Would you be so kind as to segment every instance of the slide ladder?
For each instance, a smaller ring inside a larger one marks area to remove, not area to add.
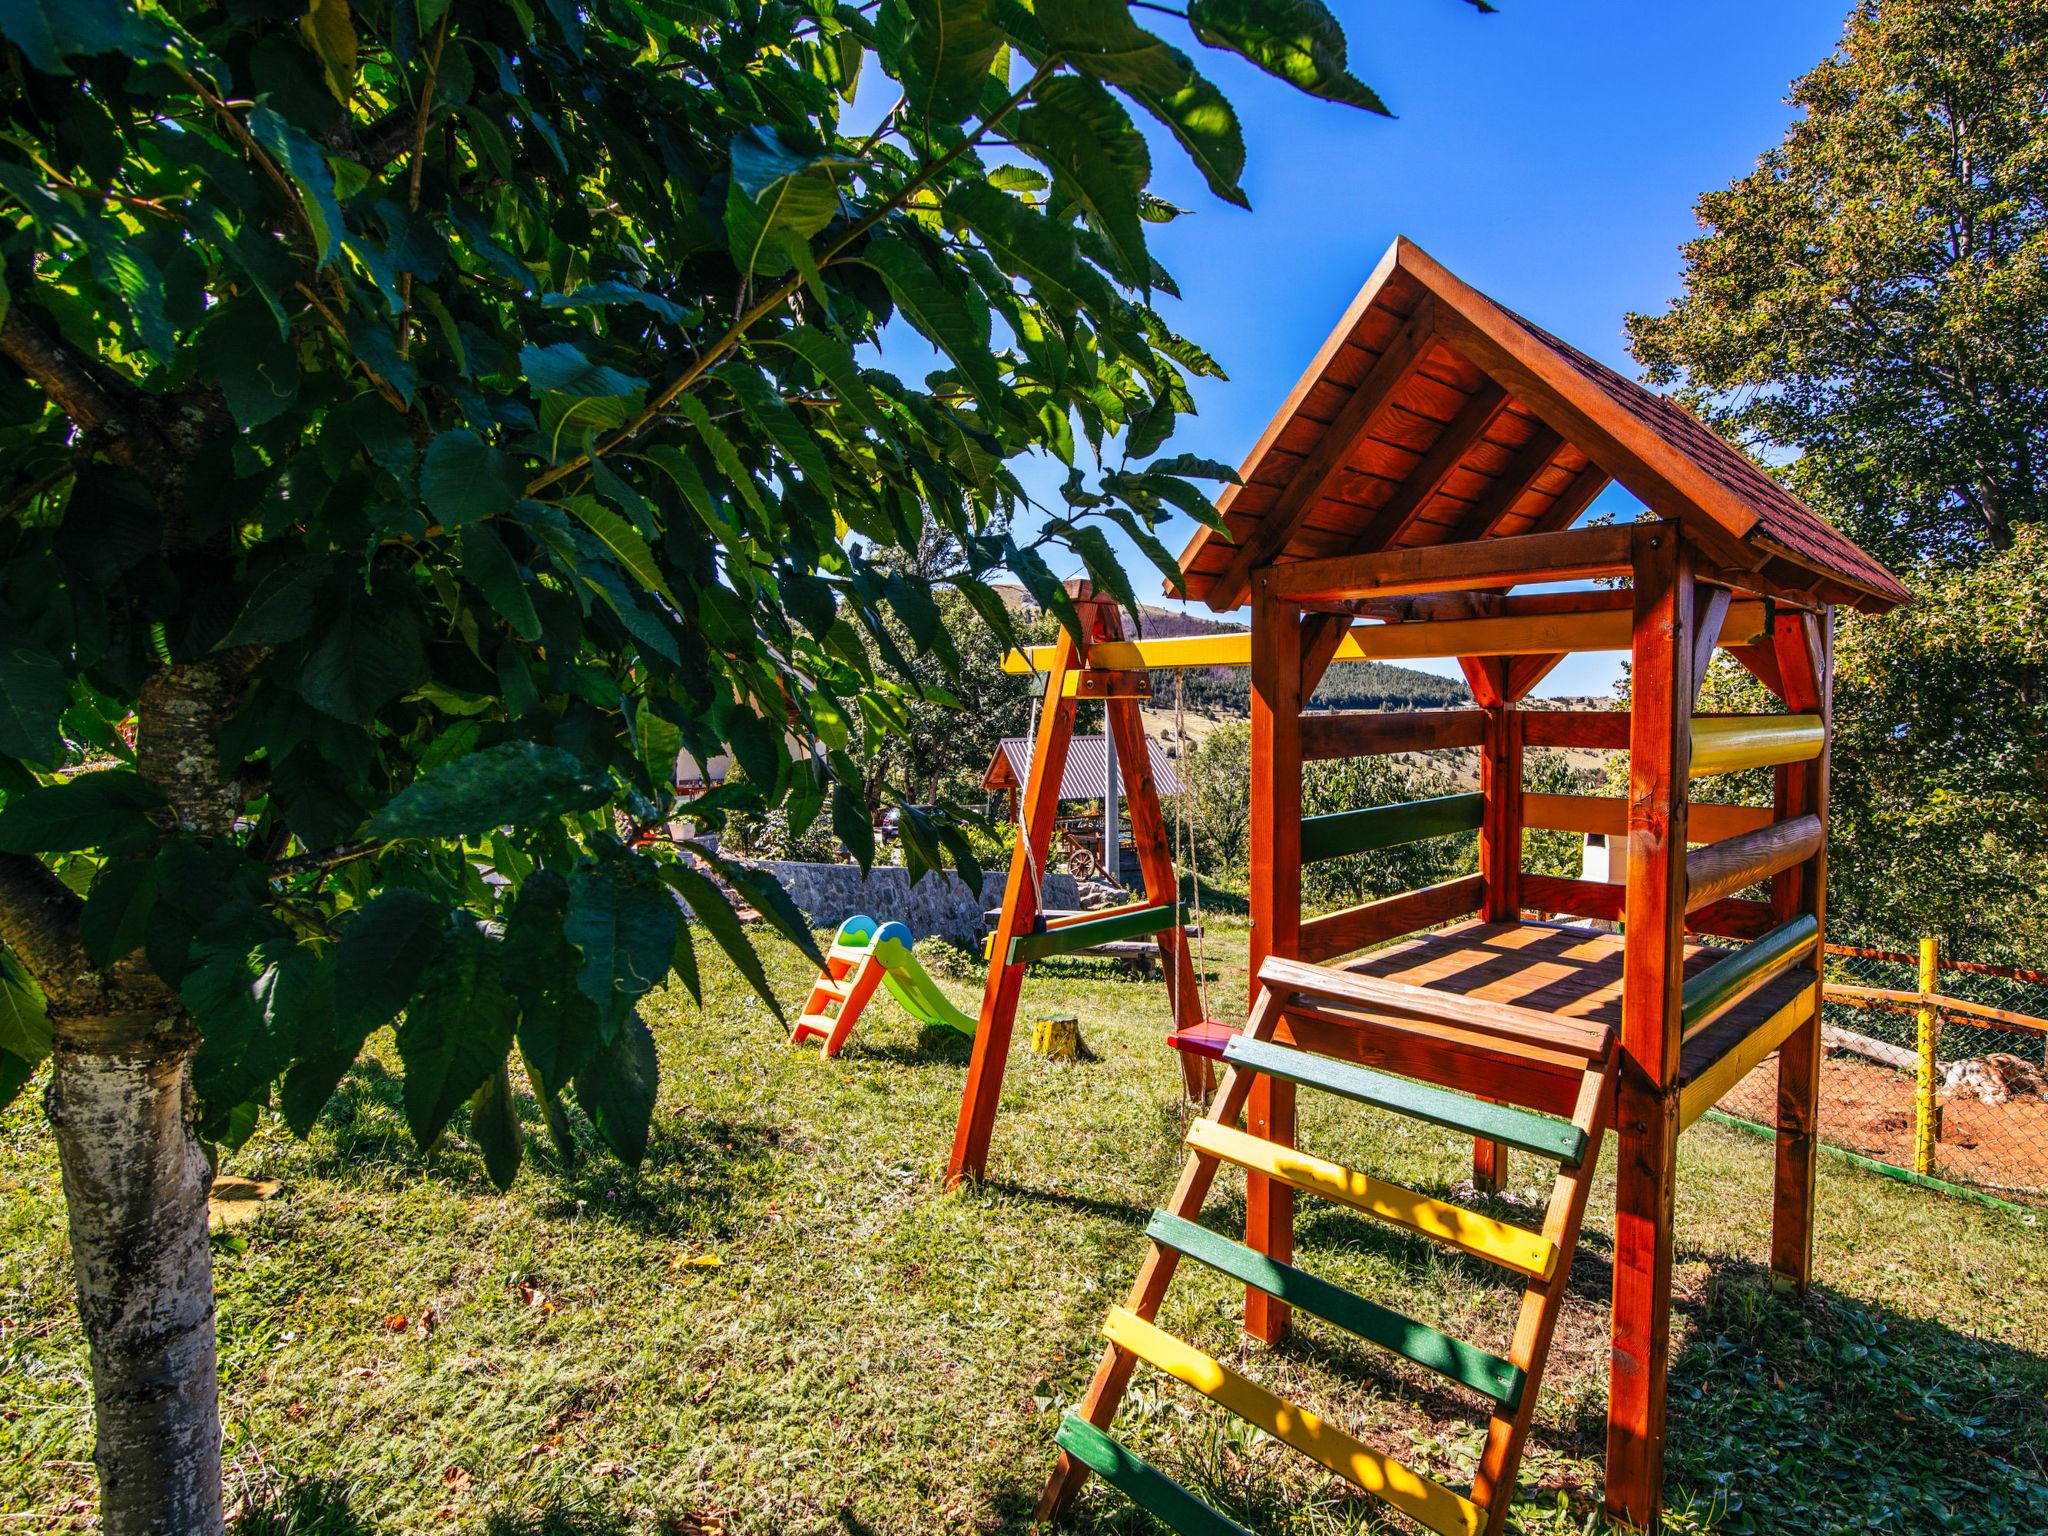
[[[973,1037],[978,1022],[951,1004],[913,954],[911,932],[902,922],[879,923],[859,914],[842,923],[825,955],[825,967],[814,983],[790,1037],[790,1045],[821,1039],[820,1057],[835,1057],[849,1038],[855,1024],[878,988],[886,988],[901,1008],[921,1025],[947,1028]]]
[[[1268,960],[1246,1029],[1222,1045],[1225,1074],[1208,1109],[1186,1135],[1191,1154],[1170,1199],[1147,1225],[1150,1246],[1125,1306],[1111,1308],[1101,1331],[1109,1343],[1078,1411],[1067,1414],[1056,1436],[1061,1454],[1038,1510],[1041,1521],[1058,1519],[1090,1471],[1119,1489],[1169,1527],[1188,1536],[1251,1535],[1123,1447],[1108,1433],[1132,1374],[1140,1362],[1191,1388],[1441,1536],[1496,1536],[1504,1527],[1611,1106],[1618,1051],[1608,1027],[1284,960]],[[1154,1321],[1181,1258],[1203,1265],[1468,1388],[1487,1404],[1489,1431],[1474,1485],[1465,1495],[1377,1450],[1158,1328]],[[1225,1163],[1484,1260],[1523,1278],[1523,1301],[1505,1357],[1466,1343],[1200,1224],[1198,1216]],[[1559,1168],[1540,1230],[1520,1227],[1253,1135],[1237,1127],[1259,1075],[1532,1153]],[[1437,1076],[1485,1083],[1488,1099],[1276,1043],[1279,1021],[1289,1015],[1340,1024],[1369,1048],[1382,1030],[1391,1048],[1372,1057],[1414,1062],[1417,1048],[1442,1050]],[[1572,1105],[1568,1119],[1513,1102],[1517,1080],[1538,1103]]]

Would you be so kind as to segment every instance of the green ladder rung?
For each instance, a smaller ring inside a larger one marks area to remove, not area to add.
[[[1058,1445],[1078,1461],[1183,1536],[1254,1536],[1247,1529],[1214,1510],[1173,1480],[1155,1469],[1103,1432],[1071,1412],[1065,1416],[1055,1438]]]
[[[1518,1406],[1526,1380],[1525,1372],[1513,1364],[1325,1280],[1264,1255],[1204,1227],[1162,1211],[1155,1211],[1147,1228],[1148,1238],[1484,1395],[1511,1412]]]
[[[1304,818],[1300,825],[1300,859],[1304,864],[1478,829],[1483,822],[1483,796],[1477,793],[1465,793]]]
[[[1570,1123],[1511,1106],[1499,1105],[1456,1092],[1305,1052],[1239,1036],[1225,1044],[1224,1061],[1254,1070],[1535,1154],[1572,1167],[1585,1155],[1586,1135]]]
[[[1040,932],[1018,935],[1011,940],[1008,963],[1015,964],[1067,954],[1103,943],[1158,933],[1174,925],[1177,908],[1170,903],[1074,922]]]

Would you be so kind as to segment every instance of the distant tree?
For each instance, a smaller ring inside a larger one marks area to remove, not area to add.
[[[1321,907],[1352,905],[1428,885],[1476,868],[1477,834],[1467,833],[1410,843],[1310,864],[1303,869],[1304,902]],[[1458,789],[1452,775],[1433,765],[1412,765],[1397,758],[1375,756],[1315,762],[1305,765],[1303,779],[1303,815],[1314,816],[1451,794]]]
[[[918,652],[945,653],[944,615],[929,582],[877,565],[856,544],[913,551],[936,523],[962,552],[950,589],[1000,635],[1009,618],[985,577],[1006,568],[1053,614],[1072,618],[1042,550],[1049,542],[1128,602],[1104,528],[1114,525],[1173,572],[1153,529],[1171,508],[1215,517],[1196,481],[1229,474],[1196,458],[1155,459],[1211,361],[1152,307],[1172,283],[1146,250],[1146,224],[1168,217],[1132,107],[1156,117],[1221,197],[1243,204],[1241,129],[1224,97],[1120,0],[887,0],[866,7],[669,0],[72,1],[0,6],[0,890],[0,1095],[12,1096],[53,1056],[49,1094],[94,1387],[103,1530],[217,1533],[223,1522],[204,1139],[232,1147],[267,1105],[305,1132],[371,1033],[396,1021],[407,1117],[422,1147],[463,1116],[499,1184],[514,1177],[523,1145],[510,1068],[515,1052],[551,1129],[570,1135],[570,1103],[621,1158],[640,1158],[654,1104],[654,1042],[635,1005],[673,971],[694,990],[697,944],[708,937],[766,994],[764,971],[711,873],[808,947],[809,931],[774,883],[634,836],[673,819],[713,830],[733,805],[779,806],[799,834],[820,818],[865,861],[874,843],[861,753],[927,685],[875,643],[893,618]],[[1327,99],[1383,110],[1346,68],[1341,30],[1317,0],[1191,0],[1188,32]],[[1075,467],[1030,541],[1007,532],[1024,495],[1010,461],[1041,450]],[[939,366],[909,382],[871,366],[883,328],[899,321],[935,348]],[[681,752],[738,759],[744,781],[678,805],[671,770]],[[870,65],[901,88],[897,102],[857,129],[841,118]],[[935,823],[921,857],[968,843]]]
[[[1904,575],[1917,596],[1912,609],[1879,620],[1845,613],[1839,624],[1830,891],[1835,927],[1897,938],[1938,931],[1981,955],[2048,944],[2048,816],[2042,815],[2048,752],[2048,656],[2043,655],[2042,523],[2048,515],[2048,118],[2048,0],[1867,0],[1851,13],[1839,51],[1792,86],[1803,115],[1749,175],[1699,201],[1705,233],[1687,246],[1684,295],[1663,315],[1629,317],[1631,344],[1652,380],[1673,385],[1722,429],[1775,462],[1792,487]],[[1725,706],[1759,706],[1763,690],[1723,660],[1710,680]]]
[[[1525,752],[1523,786],[1526,793],[1593,795],[1603,793],[1603,776],[1599,771],[1576,768],[1562,752],[1536,747]],[[1531,828],[1524,831],[1523,867],[1532,873],[1571,878],[1579,877],[1583,866],[1583,837],[1577,833]]]
[[[1211,879],[1243,871],[1248,853],[1250,825],[1250,723],[1229,720],[1217,726],[1187,752],[1176,765],[1188,819],[1205,875]]]

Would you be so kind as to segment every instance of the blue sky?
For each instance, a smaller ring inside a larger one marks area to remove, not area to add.
[[[1592,354],[1633,374],[1620,327],[1627,311],[1660,309],[1679,289],[1679,245],[1695,231],[1694,198],[1745,172],[1791,121],[1787,85],[1834,49],[1850,0],[1499,0],[1500,13],[1483,16],[1459,0],[1329,0],[1346,29],[1353,67],[1399,114],[1394,121],[1302,97],[1229,55],[1192,47],[1199,64],[1236,104],[1246,131],[1250,214],[1216,201],[1170,139],[1154,134],[1155,190],[1193,213],[1147,235],[1185,297],[1162,305],[1169,322],[1220,360],[1230,380],[1197,382],[1198,417],[1186,420],[1168,448],[1239,462],[1394,236],[1405,233],[1459,275]],[[1605,693],[1614,683],[1619,656],[1574,657],[1550,676],[1541,693]],[[1167,36],[1187,47],[1184,26],[1169,17],[1146,15]],[[1165,539],[1177,551],[1193,527],[1179,518]],[[1151,569],[1132,549],[1133,573]]]

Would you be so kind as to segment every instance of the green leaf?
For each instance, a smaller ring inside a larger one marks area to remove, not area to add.
[[[54,762],[59,752],[58,731],[60,717],[69,702],[69,692],[60,663],[43,648],[16,634],[0,620],[0,756],[44,765]]]
[[[521,639],[532,643],[541,639],[542,629],[525,577],[495,527],[479,521],[463,528],[458,539],[464,577],[480,590],[498,614],[503,617]]]
[[[1246,155],[1236,115],[1219,91],[1198,73],[1186,56],[1136,25],[1127,6],[1092,0],[1037,0],[1035,15],[1050,48],[1085,73],[1117,86],[1152,112],[1175,135],[1217,196],[1238,206],[1250,207],[1239,185]]]
[[[659,593],[673,604],[675,599],[645,539],[621,517],[586,495],[567,499],[563,505],[610,550],[622,569],[644,588]]]
[[[378,894],[348,922],[334,953],[337,1014],[363,1033],[384,1026],[407,1005],[444,946],[449,929],[449,909],[423,892],[398,886]]]
[[[570,890],[564,877],[544,869],[527,877],[508,911],[503,961],[506,981],[520,1002],[518,1044],[537,1092],[546,1100],[567,1086],[596,1046],[600,1020],[595,1006],[581,991],[578,979],[583,957],[567,940],[564,928]]]
[[[132,850],[148,845],[157,831],[144,813],[163,804],[162,793],[129,769],[111,769],[81,775],[68,781],[11,792],[0,812],[0,851],[18,853],[54,853],[87,850]]]
[[[857,790],[843,783],[834,782],[831,792],[831,817],[834,836],[845,845],[863,871],[870,869],[874,862],[875,845],[872,821],[865,804]]]
[[[658,1061],[652,1033],[636,1011],[628,1015],[612,1040],[597,1052],[575,1078],[576,1097],[607,1146],[630,1167],[638,1168],[644,1156],[658,1090]]]
[[[966,180],[948,191],[949,208],[966,220],[1004,271],[1029,281],[1039,300],[1071,311],[1087,306],[1112,311],[1119,305],[1116,296],[1097,271],[1080,260],[1071,229],[984,183]]]
[[[42,993],[11,950],[0,946],[0,1051],[18,1059],[31,1070],[49,1055],[53,1041],[53,1029],[47,1013]],[[0,1104],[13,1095],[0,1096]]]
[[[501,1061],[496,1071],[487,1076],[471,1098],[470,1131],[482,1151],[487,1174],[498,1189],[508,1189],[517,1176],[523,1148],[523,1136],[519,1122],[507,1063]]]
[[[1139,604],[1126,574],[1102,530],[1091,524],[1068,525],[1064,532],[1065,540],[1081,557],[1092,581],[1099,587],[1108,591],[1124,609],[1136,618]]]
[[[0,1110],[7,1108],[33,1077],[36,1066],[8,1051],[0,1050]]]
[[[767,870],[745,866],[722,858],[716,858],[711,861],[721,876],[786,939],[794,945],[814,965],[822,969],[825,962],[809,920],[774,876]]]
[[[120,53],[142,62],[161,58],[174,34],[153,18],[141,16],[127,0],[8,0],[0,6],[0,34],[17,45],[33,68],[47,74],[71,75],[65,58]]]
[[[519,740],[468,753],[415,779],[372,818],[366,830],[371,837],[440,839],[477,836],[499,827],[538,825],[577,811],[593,810],[607,801],[610,789],[602,776],[591,772],[578,757],[562,748]]]
[[[694,393],[684,393],[676,402],[677,408],[688,418],[743,501],[764,521],[770,515],[752,472],[740,457],[737,448]]]
[[[807,481],[829,498],[832,492],[831,468],[819,443],[774,386],[754,368],[742,362],[733,362],[719,369],[718,376],[732,389],[746,417],[802,471]]]
[[[1096,80],[1062,75],[1041,86],[1036,103],[1016,116],[1016,137],[1054,172],[1056,187],[1077,202],[1112,249],[1120,276],[1132,287],[1149,288],[1152,267],[1143,236],[1139,193],[1150,177],[1150,158],[1143,139],[1120,104]]]
[[[787,1022],[784,1012],[770,985],[761,962],[728,899],[710,878],[683,863],[663,864],[661,875],[683,899],[695,920],[703,924],[753,988],[780,1021]]]
[[[320,60],[329,90],[345,108],[349,104],[357,69],[358,43],[349,8],[349,0],[312,0],[299,24],[300,34]]]
[[[890,424],[882,409],[880,399],[862,374],[851,349],[835,335],[801,324],[775,336],[772,341],[797,351],[845,406],[854,411],[867,426],[879,433],[890,432]],[[963,187],[976,186],[971,182],[962,182]]]
[[[1191,0],[1186,13],[1194,36],[1207,46],[1240,54],[1263,70],[1313,96],[1386,116],[1392,115],[1379,95],[1349,72],[1343,28],[1321,0]]]
[[[339,617],[332,622],[301,668],[298,679],[300,694],[316,709],[346,723],[367,727],[385,706],[418,686],[426,671],[426,654],[417,616],[400,591],[396,577],[386,579],[372,593],[352,592]]]
[[[256,1102],[293,1058],[297,1022],[319,982],[316,957],[288,940],[271,939],[249,946],[230,943],[202,946],[193,952],[197,963],[181,983],[180,994],[202,1037],[192,1065],[193,1084],[215,1124],[238,1105]]]
[[[665,795],[671,791],[675,782],[678,760],[683,748],[682,730],[658,712],[649,701],[642,700],[635,715],[635,732],[638,758],[653,788]]]
[[[464,428],[440,433],[427,448],[420,470],[421,500],[437,522],[450,529],[512,512],[523,492],[524,479],[515,460]]]
[[[517,1005],[499,973],[499,946],[469,919],[458,919],[439,958],[429,967],[397,1033],[398,1050],[405,1067],[403,1098],[407,1120],[418,1144],[425,1150],[436,1142],[452,1116],[504,1062],[513,1042]]]
[[[1002,388],[986,339],[961,296],[944,283],[910,243],[896,236],[877,236],[864,248],[862,259],[881,274],[895,303],[906,319],[959,367],[985,407],[998,409]]]
[[[807,156],[789,147],[773,128],[755,126],[736,134],[729,149],[732,171],[724,222],[731,254],[743,274],[779,277],[789,272],[797,261],[792,248],[822,231],[840,209],[835,174],[853,162]]]
[[[619,281],[604,280],[585,284],[569,294],[552,293],[543,296],[542,305],[549,309],[582,309],[631,305],[640,307],[669,324],[682,325],[695,323],[702,313],[694,308],[686,308],[651,292]]]
[[[337,198],[332,172],[318,146],[267,106],[258,106],[248,116],[248,130],[257,143],[276,160],[299,191],[299,207],[307,220],[318,264],[324,266],[338,254],[345,226]]]
[[[1222,481],[1233,485],[1242,483],[1236,470],[1226,463],[1189,454],[1179,454],[1165,459],[1157,460],[1146,466],[1146,475],[1159,474]]]
[[[98,967],[111,967],[142,945],[157,892],[154,858],[112,860],[99,870],[79,918],[80,937],[89,959]]]
[[[956,122],[974,107],[989,80],[993,64],[1006,39],[992,21],[987,0],[905,0],[911,25],[904,54],[888,49],[884,56],[901,58],[907,106],[914,121],[927,126]]]
[[[577,977],[580,989],[599,1009],[602,1038],[612,1039],[639,1000],[668,976],[680,914],[671,894],[643,872],[643,860],[622,857],[577,869],[569,878],[569,901],[564,923],[565,937],[584,957]]]
[[[300,558],[276,565],[258,581],[223,645],[278,645],[300,638],[313,627],[316,595],[327,574],[324,568]]]

